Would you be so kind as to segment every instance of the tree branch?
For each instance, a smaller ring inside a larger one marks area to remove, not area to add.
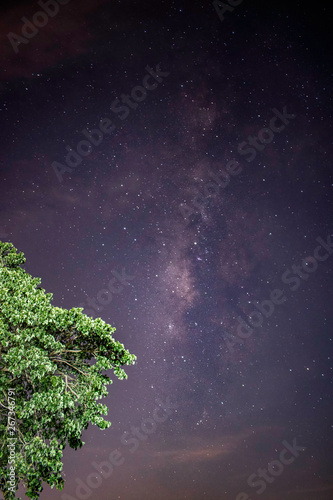
[[[74,366],[71,365],[71,364],[64,360],[59,359],[55,359],[55,361],[61,362],[66,364],[71,367],[75,370],[79,372],[84,375],[85,375],[87,374],[83,372]]]

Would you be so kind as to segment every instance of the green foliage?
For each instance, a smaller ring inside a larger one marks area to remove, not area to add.
[[[81,439],[82,432],[90,423],[104,430],[112,424],[100,416],[108,414],[108,407],[95,402],[108,394],[107,386],[113,382],[105,372],[111,369],[119,379],[126,379],[127,375],[121,366],[135,364],[136,356],[129,353],[122,344],[114,340],[112,336],[115,329],[99,318],[93,319],[86,316],[81,308],[66,310],[51,305],[52,295],[41,288],[37,288],[41,280],[30,276],[21,266],[25,261],[23,253],[18,253],[13,244],[0,242],[0,454],[0,488],[6,500],[15,500],[19,482],[23,483],[27,489],[27,497],[38,500],[43,481],[58,489],[63,489],[64,480],[61,474],[63,450],[67,444],[74,449],[81,448],[84,443]],[[8,463],[11,458],[8,445],[12,436],[16,438],[15,477],[14,492],[9,491],[10,468]],[[8,412],[12,409],[15,413],[15,433],[8,423]]]

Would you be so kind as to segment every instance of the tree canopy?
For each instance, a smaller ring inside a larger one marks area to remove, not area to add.
[[[115,329],[100,318],[93,319],[83,314],[83,308],[62,309],[51,305],[53,295],[40,287],[41,280],[28,274],[22,267],[27,259],[10,243],[0,242],[0,386],[1,390],[0,409],[0,487],[5,499],[15,499],[19,481],[27,488],[26,495],[32,499],[38,499],[44,482],[61,490],[65,484],[61,473],[63,450],[67,444],[74,449],[81,448],[84,443],[81,439],[82,432],[90,423],[104,430],[112,424],[101,416],[108,413],[108,406],[95,402],[108,394],[107,386],[112,382],[106,371],[111,369],[119,379],[126,379],[127,375],[121,366],[134,364],[137,358],[112,337]]]

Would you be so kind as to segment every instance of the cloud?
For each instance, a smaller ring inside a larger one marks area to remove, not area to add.
[[[189,436],[182,441],[180,449],[172,449],[161,451],[153,451],[151,455],[154,459],[157,467],[170,463],[170,461],[176,464],[186,464],[190,465],[199,462],[209,462],[218,458],[227,458],[234,454],[244,440],[250,433],[250,431],[241,431],[234,435],[228,435],[209,441],[211,440],[201,437],[199,438],[193,435]]]
[[[61,5],[58,14],[49,20],[45,26],[40,28],[38,33],[26,44],[19,45],[19,52],[15,53],[7,35],[10,31],[21,36],[23,24],[22,17],[31,20],[35,13],[42,10],[37,3],[14,7],[5,14],[0,21],[0,30],[2,34],[0,46],[0,55],[3,69],[0,73],[0,80],[6,80],[16,77],[30,78],[33,73],[39,73],[70,57],[75,57],[86,52],[89,43],[93,36],[89,28],[90,24],[89,20],[93,13],[107,0],[97,0],[92,3],[88,0],[84,0],[79,3],[72,1],[66,5]]]

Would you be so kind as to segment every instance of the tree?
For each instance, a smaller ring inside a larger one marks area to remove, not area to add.
[[[112,335],[115,329],[99,318],[93,319],[83,314],[83,308],[62,309],[51,305],[53,295],[38,286],[42,281],[38,278],[32,278],[21,266],[26,260],[22,252],[18,253],[13,244],[0,242],[0,437],[0,488],[6,500],[15,499],[20,480],[27,489],[27,497],[37,500],[42,489],[42,481],[61,490],[65,482],[61,474],[63,450],[67,444],[74,449],[81,448],[84,443],[81,439],[82,432],[90,423],[104,430],[112,424],[101,416],[108,413],[107,406],[95,402],[108,394],[107,386],[113,382],[106,373],[110,368],[119,379],[126,379],[127,375],[121,366],[135,364],[136,356],[128,352],[120,342],[115,341]]]

